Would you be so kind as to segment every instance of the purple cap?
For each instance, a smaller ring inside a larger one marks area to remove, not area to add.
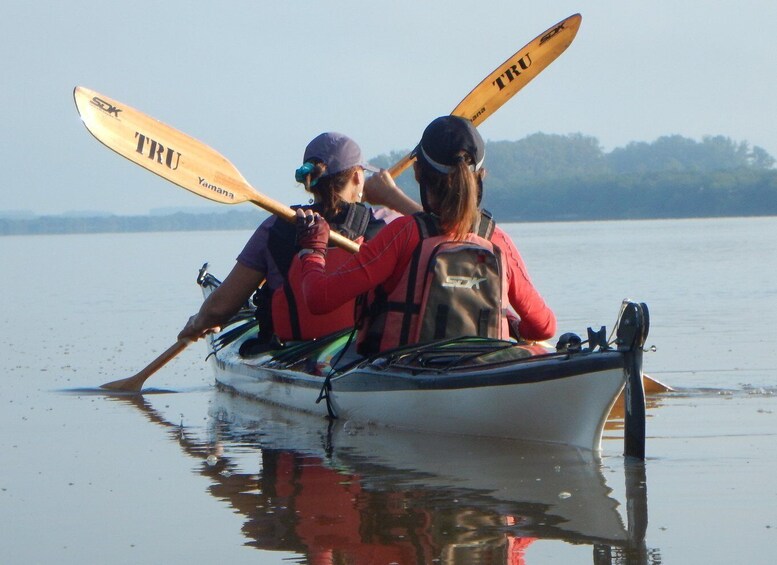
[[[339,173],[357,165],[372,172],[379,172],[378,168],[369,164],[363,159],[361,150],[357,143],[343,134],[334,132],[327,132],[319,135],[308,144],[302,161],[307,162],[313,159],[317,159],[327,165],[325,176]]]

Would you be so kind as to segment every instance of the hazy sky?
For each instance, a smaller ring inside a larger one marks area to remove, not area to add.
[[[137,215],[158,207],[224,206],[206,201],[151,174],[101,146],[81,124],[71,96],[75,85],[84,85],[134,107],[207,143],[228,158],[258,191],[289,204],[305,200],[301,189],[292,178],[307,142],[323,130],[339,130],[358,140],[367,156],[413,147],[428,121],[451,110],[487,74],[540,32],[575,12],[583,14],[581,30],[567,52],[479,127],[486,140],[516,140],[538,131],[563,134],[578,132],[597,137],[607,151],[632,141],[652,141],[661,135],[678,134],[696,139],[719,134],[758,145],[777,157],[777,77],[773,64],[777,51],[773,25],[777,18],[776,0],[588,1],[523,2],[519,0],[465,2],[458,0],[381,2],[355,1],[205,2],[186,0],[111,2],[5,0],[0,18],[2,159],[4,185],[0,191],[0,210],[30,210],[40,214],[95,210]]]

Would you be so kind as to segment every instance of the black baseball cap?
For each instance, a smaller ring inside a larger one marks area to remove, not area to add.
[[[435,118],[424,130],[421,141],[415,150],[416,156],[422,159],[439,172],[446,174],[451,172],[456,164],[459,153],[463,151],[471,156],[475,164],[472,168],[473,172],[479,170],[483,165],[485,150],[483,139],[470,120],[452,115]]]

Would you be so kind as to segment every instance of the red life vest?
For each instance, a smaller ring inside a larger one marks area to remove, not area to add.
[[[451,240],[449,235],[442,234],[437,219],[432,215],[420,213],[414,215],[421,239],[406,269],[396,287],[388,294],[381,286],[375,290],[373,299],[365,315],[365,321],[359,336],[359,354],[370,355],[404,345],[454,337],[473,336],[507,339],[509,335],[506,311],[509,302],[506,275],[507,271],[501,251],[491,240],[495,225],[490,214],[483,210],[478,223],[463,240]]]
[[[356,299],[350,301],[324,315],[315,315],[311,313],[303,299],[301,279],[301,262],[297,254],[293,226],[284,222],[279,224],[279,237],[272,237],[270,242],[276,263],[285,275],[283,286],[274,290],[271,300],[272,324],[274,334],[283,342],[315,339],[355,326]],[[352,240],[361,243],[370,226],[371,215],[370,209],[361,204],[350,204],[346,206],[347,212],[341,222],[331,224],[331,228]],[[330,247],[327,252],[327,262],[325,272],[333,272],[343,264],[352,254],[341,249]]]
[[[314,339],[355,326],[355,317],[356,299],[351,300],[325,315],[313,315],[302,298],[301,263],[299,257],[294,256],[283,286],[277,289],[272,295],[272,312],[274,332],[282,342]],[[351,257],[352,253],[336,248],[328,248],[325,273],[333,272]],[[357,238],[356,242],[361,243],[364,238]]]

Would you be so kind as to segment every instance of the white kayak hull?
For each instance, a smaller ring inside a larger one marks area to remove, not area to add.
[[[598,332],[589,331],[588,348],[583,348],[578,337],[560,350],[478,338],[466,338],[410,347],[343,364],[334,372],[330,365],[335,352],[346,344],[346,335],[293,345],[253,357],[240,355],[241,344],[255,334],[255,322],[245,316],[228,331],[208,339],[217,385],[242,396],[297,411],[349,421],[431,433],[514,439],[566,445],[593,451],[599,450],[605,421],[620,393],[626,388],[627,406],[625,428],[626,454],[644,458],[644,393],[641,369],[642,349],[648,328],[647,306],[624,300],[612,343],[606,343],[604,328]],[[213,276],[201,272],[200,283],[206,296],[219,283]]]
[[[463,378],[459,387],[450,375],[434,375],[423,380],[401,372],[373,370],[369,367],[354,369],[331,379],[330,406],[339,419],[435,433],[520,439],[564,444],[598,451],[605,420],[625,384],[625,374],[616,352],[610,352],[613,367],[588,372],[576,372],[572,366],[566,376],[559,367],[558,375],[533,381],[528,367],[519,375],[513,366],[492,370],[489,375],[492,384],[475,385],[470,378]],[[210,356],[219,385],[249,398],[326,417],[328,413],[326,401],[317,402],[325,379],[298,371],[265,367],[266,357],[255,360],[241,358],[236,347],[227,347]],[[430,381],[439,380],[440,388],[424,388]],[[572,359],[566,362],[573,366],[577,360]],[[565,360],[555,362],[563,365]]]

